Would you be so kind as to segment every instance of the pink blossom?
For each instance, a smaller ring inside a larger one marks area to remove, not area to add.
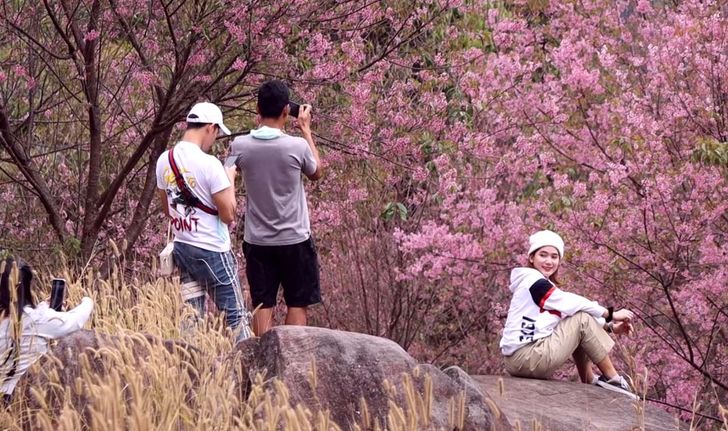
[[[95,40],[100,36],[100,32],[99,31],[94,29],[87,32],[84,36],[84,40],[88,42],[94,41]]]
[[[237,58],[239,59],[236,59],[233,65],[233,69],[236,70],[243,70],[245,69],[247,65],[247,61],[241,58]]]

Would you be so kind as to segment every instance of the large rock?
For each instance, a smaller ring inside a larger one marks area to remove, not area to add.
[[[494,429],[510,429],[511,425],[503,413],[474,379],[458,366],[451,366],[443,370],[445,374],[458,383],[461,389],[465,391],[468,396],[469,403],[476,403],[480,405],[488,405],[488,409],[469,409],[472,419],[474,423],[494,423]],[[483,413],[488,414],[492,414],[492,417],[485,417],[481,418],[476,416]]]
[[[90,330],[80,330],[53,343],[48,353],[32,366],[19,382],[14,397],[22,397],[31,409],[39,407],[41,403],[50,407],[51,411],[59,412],[65,401],[70,401],[76,411],[83,412],[87,421],[89,416],[89,399],[84,382],[94,379],[104,379],[112,372],[123,366],[139,366],[154,350],[167,352],[179,359],[172,362],[180,364],[187,373],[193,386],[197,384],[198,377],[196,371],[199,358],[197,349],[181,341],[164,340],[140,333],[131,335],[115,336],[100,334]],[[33,389],[42,389],[43,401],[36,399],[38,395],[33,393]],[[121,373],[120,378],[125,378]]]
[[[561,381],[549,381],[498,376],[473,376],[473,378],[505,414],[513,427],[519,421],[522,429],[536,429],[533,424],[541,424],[540,430],[562,431],[591,430],[595,431],[644,429],[652,431],[688,429],[685,425],[668,413],[641,402],[636,402],[623,395],[592,385]]]
[[[413,411],[422,412],[422,405],[431,412],[430,421],[422,420],[423,414],[416,414],[420,419],[417,429],[454,429],[471,430],[512,429],[501,413],[490,411],[481,392],[464,372],[455,372],[456,380],[432,366],[419,364],[393,341],[369,335],[309,327],[284,326],[275,328],[261,337],[247,340],[239,344],[237,352],[252,377],[262,373],[267,379],[278,378],[287,386],[290,397],[289,402],[293,405],[301,404],[313,412],[328,411],[332,419],[345,429],[351,429],[355,423],[371,429],[376,422],[386,426],[392,400],[412,416]],[[363,412],[361,399],[366,399],[367,416]]]

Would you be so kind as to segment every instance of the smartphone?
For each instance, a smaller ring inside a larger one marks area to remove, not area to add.
[[[289,102],[289,115],[294,118],[298,118],[300,109],[300,105],[294,102]]]
[[[57,311],[62,311],[63,303],[65,299],[66,283],[65,279],[59,278],[54,278],[52,281],[50,302],[49,307]]]

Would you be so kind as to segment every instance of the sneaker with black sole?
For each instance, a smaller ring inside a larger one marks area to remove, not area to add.
[[[596,385],[606,389],[626,395],[635,400],[638,400],[639,398],[632,390],[631,386],[623,376],[619,375],[611,379],[608,379],[604,376],[600,376],[598,380],[596,381]]]

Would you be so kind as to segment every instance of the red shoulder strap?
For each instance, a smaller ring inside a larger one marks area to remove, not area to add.
[[[175,176],[175,180],[178,187],[186,202],[208,214],[216,216],[219,214],[217,210],[206,205],[196,196],[194,194],[188,186],[176,164],[173,153],[174,147],[168,151],[168,157],[170,166]]]

